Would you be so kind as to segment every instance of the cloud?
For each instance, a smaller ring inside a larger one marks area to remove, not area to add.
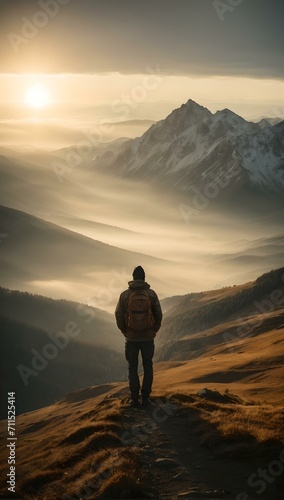
[[[113,141],[122,137],[127,138],[133,138],[142,135],[154,122],[150,120],[132,120],[121,122],[112,122],[110,130],[104,129],[102,134],[100,127],[94,124],[81,128],[74,121],[62,120],[42,120],[35,118],[23,118],[19,119],[0,119],[0,145],[28,145],[32,147],[55,148],[74,145],[79,147],[82,142],[86,141],[86,136],[92,135],[98,143],[98,147],[103,145],[103,143]],[[93,154],[96,155],[96,148],[92,147]]]
[[[166,74],[188,75],[192,74],[213,75],[245,75],[260,78],[284,78],[283,49],[284,36],[283,27],[284,4],[277,0],[226,0],[222,1],[200,0],[145,0],[141,3],[130,0],[84,0],[42,0],[21,2],[16,0],[8,4],[3,2],[0,7],[1,29],[1,72],[59,72],[82,73],[117,72],[130,74],[147,72],[147,67],[160,65],[161,71]],[[17,40],[12,34],[22,38]]]
[[[42,147],[59,147],[63,145],[79,142],[81,138],[81,133],[62,123],[58,123],[55,121],[43,122],[37,119],[27,118],[28,119],[6,120],[0,120],[0,124],[1,144],[13,145],[20,144]]]

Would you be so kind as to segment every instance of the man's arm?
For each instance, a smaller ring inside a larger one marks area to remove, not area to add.
[[[121,331],[123,333],[127,332],[126,331],[125,316],[125,310],[124,305],[123,294],[122,292],[118,301],[115,311],[116,322],[118,327]]]
[[[163,316],[161,306],[157,295],[154,291],[154,300],[152,308],[152,312],[155,320],[155,329],[157,333],[159,329],[160,329]]]

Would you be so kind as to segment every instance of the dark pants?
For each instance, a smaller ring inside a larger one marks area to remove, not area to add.
[[[147,397],[150,395],[152,386],[153,378],[153,363],[152,361],[154,353],[155,346],[154,345],[154,340],[147,341],[142,341],[138,342],[132,341],[126,341],[125,348],[125,355],[128,362],[128,375],[130,392],[133,399],[137,399],[139,395],[140,383],[138,373],[138,361],[139,351],[141,351],[144,373],[141,394],[142,392],[142,397]]]

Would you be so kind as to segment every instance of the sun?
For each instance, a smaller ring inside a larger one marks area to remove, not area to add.
[[[49,96],[48,92],[44,87],[37,83],[36,83],[27,91],[25,100],[27,104],[27,105],[31,106],[35,108],[39,108],[47,106],[49,103]]]

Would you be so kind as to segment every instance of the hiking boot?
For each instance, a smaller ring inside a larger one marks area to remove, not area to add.
[[[150,401],[149,397],[142,397],[142,406],[144,406],[145,407],[150,405],[151,403],[151,399]]]
[[[131,398],[130,401],[130,406],[133,408],[137,408],[139,405],[139,400],[136,398]]]

